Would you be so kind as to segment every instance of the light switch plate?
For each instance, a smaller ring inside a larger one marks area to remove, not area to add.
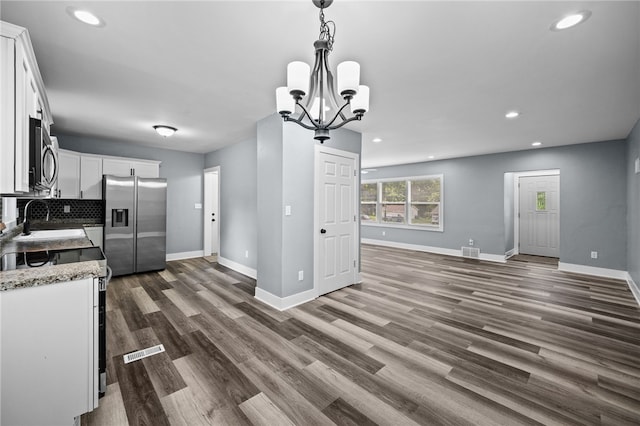
[[[285,214],[286,216],[290,216],[291,214],[291,207],[292,206],[289,205],[285,206]]]
[[[195,209],[202,209],[202,204],[200,203],[195,203]]]
[[[635,174],[639,174],[640,172],[640,157],[639,157],[635,159]]]

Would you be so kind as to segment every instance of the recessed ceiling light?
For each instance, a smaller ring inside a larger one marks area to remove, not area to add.
[[[382,139],[378,137],[377,137],[371,140],[373,141],[371,142],[378,143],[382,142]]]
[[[159,135],[160,135],[164,137],[169,137],[173,135],[177,130],[176,128],[170,126],[162,125],[154,125],[153,127]]]
[[[520,113],[519,112],[514,110],[515,111],[510,111],[505,114],[505,117],[508,119],[514,119],[518,117],[519,117]]]
[[[92,26],[101,27],[105,25],[104,21],[88,10],[75,8],[76,7],[68,7],[67,10],[70,16],[84,23]]]
[[[361,173],[362,174],[367,174],[370,172],[366,170],[362,170]]]
[[[531,145],[535,147],[538,147],[542,145],[542,142],[538,141],[536,141],[531,144]]]
[[[559,31],[571,28],[587,20],[591,15],[591,11],[586,10],[575,13],[573,13],[562,18],[552,24],[551,30],[555,31]]]
[[[435,158],[434,155],[430,155],[429,154],[428,159],[434,159]]]

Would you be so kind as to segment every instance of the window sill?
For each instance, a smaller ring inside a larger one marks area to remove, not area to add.
[[[407,224],[397,225],[389,223],[375,223],[361,222],[361,226],[366,226],[383,228],[404,229],[419,231],[440,232],[444,232],[444,229],[441,227],[422,225],[405,225]]]

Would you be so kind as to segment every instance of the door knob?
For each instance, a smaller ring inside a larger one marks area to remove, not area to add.
[[[215,219],[210,220],[213,222],[215,222]]]
[[[321,229],[320,232],[321,234],[325,234],[327,232],[326,229]]]

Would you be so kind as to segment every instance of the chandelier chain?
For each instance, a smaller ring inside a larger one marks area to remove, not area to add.
[[[319,39],[327,41],[327,46],[329,51],[332,51],[335,35],[336,27],[335,22],[331,20],[325,22],[324,8],[322,7],[324,4],[324,0],[321,7],[319,15],[320,23],[320,32]]]

